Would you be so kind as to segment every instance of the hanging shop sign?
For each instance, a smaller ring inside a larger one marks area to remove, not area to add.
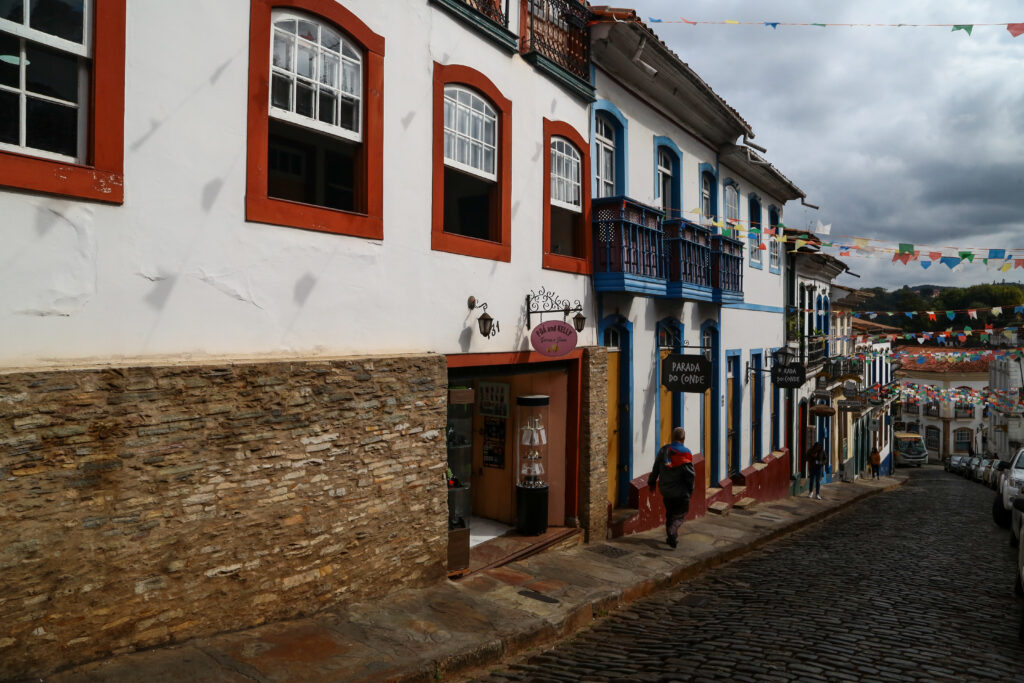
[[[861,410],[865,407],[863,402],[858,400],[841,400],[837,402],[837,406],[840,411],[857,411]]]
[[[787,366],[779,365],[774,365],[771,370],[771,382],[780,388],[791,389],[797,389],[803,386],[806,380],[806,371],[803,365],[792,364]]]
[[[869,422],[869,430],[874,432],[879,431],[880,427],[880,420],[877,418],[871,418]]]
[[[702,393],[711,387],[712,370],[711,363],[702,355],[669,354],[662,362],[661,384],[671,392]]]
[[[576,347],[578,336],[576,331],[572,325],[562,321],[546,321],[537,325],[533,330],[530,337],[532,346],[537,352],[550,357],[556,357],[563,356],[571,352]]]

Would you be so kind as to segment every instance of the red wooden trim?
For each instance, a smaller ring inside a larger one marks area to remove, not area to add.
[[[433,144],[432,177],[432,223],[431,246],[433,250],[505,262],[511,261],[511,164],[512,132],[511,101],[503,96],[491,80],[471,67],[460,65],[444,65],[434,61]],[[444,232],[444,155],[443,122],[444,86],[450,83],[464,84],[480,92],[496,107],[498,119],[498,214],[500,241],[493,242]]]
[[[544,152],[543,173],[543,245],[542,268],[578,274],[590,275],[593,270],[592,266],[593,250],[592,246],[593,232],[591,225],[590,150],[590,146],[574,127],[562,121],[554,121],[544,118],[543,123]],[[580,258],[550,253],[551,191],[550,146],[553,135],[566,138],[576,146],[581,155],[581,186],[582,212],[580,216],[582,238],[585,257]]]
[[[126,0],[96,0],[94,13],[93,56],[92,82],[90,92],[88,134],[88,164],[78,164],[34,158],[28,150],[24,153],[0,152],[0,185],[45,193],[119,204],[123,203],[124,112]]]
[[[383,88],[384,38],[372,31],[351,12],[332,0],[251,0],[247,147],[246,220],[372,239],[383,239]],[[269,74],[271,13],[274,8],[290,8],[315,14],[336,25],[364,48],[364,121],[361,160],[361,174],[366,186],[364,213],[348,212],[274,198],[267,196],[269,105]]]
[[[487,366],[512,365],[538,363],[546,363],[570,360],[578,361],[582,359],[582,349],[578,348],[563,356],[557,357],[546,356],[536,352],[530,351],[484,353],[450,354],[446,355],[448,368],[457,368]]]

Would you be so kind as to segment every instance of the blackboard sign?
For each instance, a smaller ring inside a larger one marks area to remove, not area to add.
[[[806,379],[805,367],[802,365],[792,365],[786,366],[774,365],[771,370],[771,379],[773,384],[780,388],[793,389],[800,388],[804,383]]]
[[[712,368],[710,362],[702,355],[689,355],[673,354],[666,357],[662,362],[661,384],[668,390],[673,392],[702,393],[711,387]]]

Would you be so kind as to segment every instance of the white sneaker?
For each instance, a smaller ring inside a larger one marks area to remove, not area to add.
[[[816,499],[821,500],[822,500],[822,495],[821,497],[820,493],[816,495]]]
[[[814,497],[813,496],[813,492],[809,490],[808,493],[807,497],[810,498]]]

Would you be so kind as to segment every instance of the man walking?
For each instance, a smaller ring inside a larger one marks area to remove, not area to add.
[[[815,442],[808,451],[805,457],[808,471],[808,497],[813,498],[822,499],[820,492],[822,470],[824,463],[825,453],[821,442]]]
[[[672,548],[677,547],[677,533],[689,510],[689,501],[694,489],[695,473],[692,461],[692,452],[684,445],[685,431],[681,426],[672,431],[672,442],[663,446],[658,452],[648,483],[652,492],[656,490],[660,479],[662,497],[666,510],[666,542]]]

